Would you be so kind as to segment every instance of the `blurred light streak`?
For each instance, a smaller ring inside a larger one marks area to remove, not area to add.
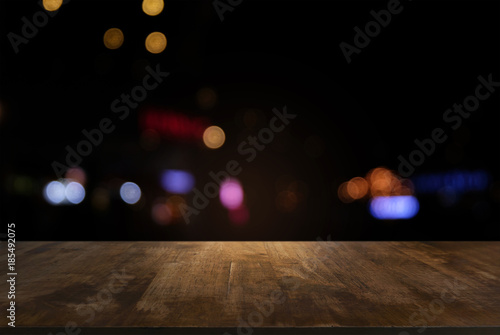
[[[419,201],[413,196],[383,196],[381,197],[375,197],[369,201],[369,209],[372,216],[377,219],[384,220],[405,219],[409,219],[415,216],[419,210]]]
[[[469,171],[460,171],[458,170],[450,172],[438,174],[430,174],[420,175],[413,178],[416,192],[422,194],[436,193],[445,188],[448,192],[452,191],[457,193],[461,193],[469,191],[483,191],[488,188],[490,180],[490,174],[483,170]]]
[[[458,201],[459,197],[455,189],[446,186],[437,191],[438,197],[439,200],[442,205],[447,207],[455,205]]]
[[[169,109],[149,108],[141,112],[140,119],[140,126],[143,131],[156,131],[157,134],[169,139],[188,140],[197,140],[202,139],[205,129],[209,126],[208,119],[204,117],[189,117],[181,113],[173,111]]]

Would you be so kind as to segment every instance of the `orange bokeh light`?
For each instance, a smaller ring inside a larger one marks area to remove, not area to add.
[[[379,167],[372,170],[367,174],[367,178],[370,184],[370,192],[373,197],[378,196],[386,196],[393,195],[393,192],[399,183],[398,178],[389,170],[383,167]]]
[[[414,195],[414,187],[412,182],[408,179],[404,179],[402,178],[392,171],[384,167],[378,167],[371,170],[367,173],[365,178],[359,177],[355,177],[348,181],[341,184],[338,188],[338,196],[341,201],[345,203],[349,203],[355,200],[361,199],[367,195],[371,197],[387,196]]]
[[[353,201],[354,200],[349,194],[347,190],[347,186],[348,182],[343,182],[338,188],[338,196],[341,201],[345,203],[349,203]]]
[[[414,187],[412,182],[408,179],[401,179],[395,190],[396,195],[413,195],[414,191]]]
[[[286,190],[279,193],[276,200],[276,204],[279,210],[280,210],[284,212],[289,212],[293,211],[296,207],[298,203],[298,198],[295,192],[290,191]]]
[[[354,177],[347,183],[346,187],[346,191],[349,196],[353,199],[355,200],[363,198],[368,192],[369,187],[368,183],[364,178],[360,177]]]
[[[187,204],[186,203],[183,197],[176,195],[172,195],[174,196],[170,196],[166,201],[166,204],[169,210],[171,215],[173,219],[178,219],[182,217],[181,206],[185,206]]]

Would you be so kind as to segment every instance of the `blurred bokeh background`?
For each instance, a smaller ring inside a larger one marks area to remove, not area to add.
[[[500,82],[500,4],[496,1],[401,1],[402,10],[347,63],[339,44],[345,42],[354,45],[355,27],[362,29],[374,19],[370,11],[386,10],[388,1],[265,1],[215,1],[224,18],[222,22],[212,1],[108,1],[70,0],[59,6],[58,1],[14,1],[0,1],[1,48],[0,65],[1,221],[5,231],[8,222],[16,222],[18,240],[362,240],[493,240],[500,239],[499,92],[494,92],[454,130],[443,118],[445,111],[474,93],[481,75]],[[410,175],[401,175],[399,155],[409,160],[418,140],[430,139],[435,128],[442,128],[447,137]],[[263,131],[286,106],[287,113],[295,115],[280,132]],[[225,171],[232,160],[238,162],[236,172],[214,189],[210,172]],[[152,71],[168,72],[156,85]],[[74,167],[66,162],[70,150],[75,150]],[[142,88],[148,75],[147,85],[158,87],[149,90]],[[249,136],[256,136],[258,143],[250,144]],[[90,132],[94,145],[83,132]]]

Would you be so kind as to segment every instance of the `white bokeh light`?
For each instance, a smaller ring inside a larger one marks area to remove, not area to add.
[[[138,185],[132,182],[126,182],[121,186],[120,191],[120,195],[123,201],[129,204],[134,204],[138,202],[141,196],[141,191]]]
[[[80,183],[76,182],[71,182],[66,185],[65,194],[66,198],[70,203],[74,204],[78,204],[84,200],[85,196],[85,190],[83,186]]]
[[[61,203],[65,198],[65,187],[61,182],[57,181],[52,181],[45,186],[43,194],[47,202],[53,205],[56,205]]]

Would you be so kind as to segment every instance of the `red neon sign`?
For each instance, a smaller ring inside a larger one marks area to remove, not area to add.
[[[202,139],[204,130],[210,125],[208,118],[204,117],[190,117],[184,114],[168,109],[152,108],[148,108],[143,110],[140,116],[140,126],[142,130],[154,130],[164,137],[169,139],[188,140],[198,140]]]

